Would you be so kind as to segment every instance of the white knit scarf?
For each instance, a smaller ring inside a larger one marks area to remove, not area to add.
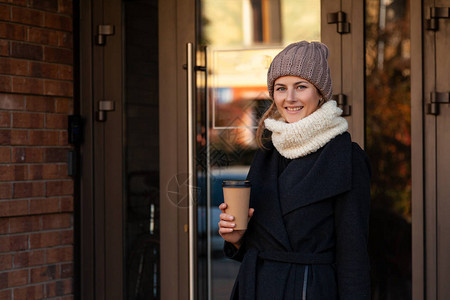
[[[272,132],[272,143],[281,155],[289,159],[293,159],[305,156],[318,150],[336,136],[345,132],[348,128],[348,122],[341,116],[342,110],[337,107],[336,101],[331,100],[326,102],[314,112],[306,117],[294,123],[286,123],[284,119],[278,120],[267,118],[264,122],[266,128]]]

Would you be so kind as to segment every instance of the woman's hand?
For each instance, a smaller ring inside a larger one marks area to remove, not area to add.
[[[219,209],[223,212],[220,215],[220,220],[218,224],[219,226],[219,233],[225,241],[232,243],[236,248],[240,247],[242,237],[246,230],[234,230],[235,225],[234,220],[234,216],[229,215],[225,211],[227,207],[227,203],[223,203],[219,205]],[[254,208],[250,208],[248,214],[248,222],[252,216],[254,212]]]

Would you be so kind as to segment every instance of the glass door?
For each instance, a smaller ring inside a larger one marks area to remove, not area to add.
[[[223,241],[218,233],[219,205],[223,200],[221,184],[223,180],[236,180],[245,179],[254,154],[257,149],[255,134],[259,119],[270,103],[266,85],[266,75],[272,59],[283,48],[288,44],[302,40],[321,41],[321,1],[277,0],[273,1],[265,0],[199,0],[197,4],[199,9],[197,17],[197,94],[196,159],[197,165],[198,227],[197,240],[198,264],[198,279],[197,286],[199,299],[228,299],[232,289],[239,267],[239,263],[226,258],[222,252]]]

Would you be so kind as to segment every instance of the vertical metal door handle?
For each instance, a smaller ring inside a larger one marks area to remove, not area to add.
[[[195,300],[195,242],[195,232],[196,228],[195,223],[195,215],[194,186],[195,169],[194,152],[194,134],[193,130],[194,126],[194,78],[193,43],[186,43],[187,73],[187,106],[188,115],[187,120],[188,154],[188,197],[189,201],[188,206],[188,219],[189,223],[188,227],[189,251],[189,300]]]

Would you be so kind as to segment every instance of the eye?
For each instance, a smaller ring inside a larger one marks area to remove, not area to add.
[[[287,89],[285,87],[279,86],[281,87],[277,87],[276,90],[277,91],[284,91]]]
[[[303,90],[301,89],[305,89],[308,87],[305,85],[299,85],[298,84],[297,89]]]

